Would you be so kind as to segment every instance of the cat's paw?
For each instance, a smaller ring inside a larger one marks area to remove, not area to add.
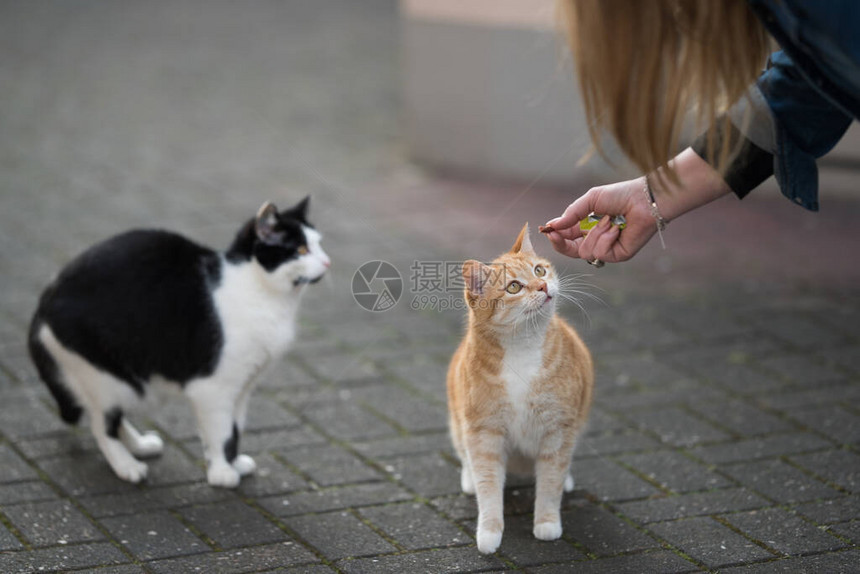
[[[563,487],[565,492],[573,492],[575,488],[575,483],[574,479],[570,473],[565,478]]]
[[[230,488],[235,488],[239,485],[241,477],[239,472],[230,464],[223,462],[224,463],[211,465],[207,472],[207,480],[210,485],[215,487]]]
[[[476,493],[475,487],[471,473],[469,470],[464,467],[461,470],[461,475],[460,479],[462,492],[466,494],[472,495]]]
[[[555,540],[561,537],[562,531],[562,526],[560,522],[542,522],[534,525],[534,529],[533,531],[535,538],[542,540]]]
[[[243,477],[254,473],[257,467],[254,459],[247,455],[240,454],[233,460],[232,464],[233,468]]]
[[[158,456],[162,454],[164,447],[164,443],[161,437],[152,430],[140,436],[134,444],[128,446],[135,457],[146,458]]]
[[[148,473],[148,465],[129,457],[129,460],[119,464],[113,465],[113,469],[118,477],[124,480],[135,484],[139,483],[145,479]]]
[[[500,545],[502,537],[502,528],[490,528],[484,527],[479,524],[476,535],[478,549],[481,553],[490,554],[496,552]]]

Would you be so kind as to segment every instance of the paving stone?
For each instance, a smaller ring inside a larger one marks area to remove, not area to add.
[[[757,540],[786,555],[797,555],[844,548],[846,544],[810,523],[779,508],[766,509],[740,513],[725,516],[724,519],[753,539]]]
[[[364,356],[347,353],[337,354],[332,353],[326,356],[324,361],[319,360],[309,363],[308,367],[315,375],[324,380],[335,382],[361,378],[378,377],[382,374],[375,363]],[[359,330],[366,333],[370,332],[366,325]]]
[[[58,501],[36,502],[6,507],[2,510],[19,531],[35,546],[48,546],[80,542],[100,541],[105,538],[89,519],[74,508],[70,501]]]
[[[258,500],[259,504],[274,515],[281,516],[289,516],[328,511],[410,500],[413,496],[398,486],[389,482],[376,482],[295,493],[288,495],[275,496]]]
[[[798,469],[778,460],[760,461],[726,466],[721,469],[743,485],[775,501],[783,503],[802,502],[839,496],[838,492],[819,481],[807,475]]]
[[[805,426],[826,436],[838,444],[855,444],[860,443],[860,416],[839,405],[830,405],[817,408],[802,408],[786,409],[787,414],[793,419]]]
[[[459,494],[435,498],[431,500],[431,504],[441,512],[453,520],[459,521],[472,519],[473,520],[477,518],[478,514],[476,499],[471,495]],[[505,511],[509,510],[506,505]]]
[[[719,464],[774,457],[817,450],[833,446],[833,443],[817,435],[806,432],[797,432],[729,442],[721,444],[697,447],[688,450],[692,455],[712,464]]]
[[[406,572],[429,572],[440,573],[501,571],[504,567],[504,563],[494,556],[481,555],[475,548],[468,547],[437,550],[353,560],[343,560],[337,563],[337,567],[346,574],[400,574]]]
[[[125,546],[135,556],[141,560],[150,560],[206,552],[211,550],[208,546],[172,515],[166,511],[139,513],[133,515],[102,519],[101,522],[115,539]]]
[[[221,548],[228,549],[243,546],[283,541],[287,538],[286,534],[252,508],[238,501],[211,504],[180,510],[181,514],[198,528],[202,533],[210,538]]]
[[[729,480],[678,452],[670,451],[660,451],[644,454],[623,456],[616,459],[621,463],[629,466],[665,488],[680,493],[713,489],[731,485]]]
[[[795,384],[799,384],[810,387],[817,387],[844,380],[844,375],[834,369],[823,364],[813,356],[809,354],[781,354],[760,360],[759,364],[770,371],[775,372],[781,377]]]
[[[853,574],[857,572],[857,565],[860,561],[860,551],[855,550],[811,556],[795,557],[758,564],[754,564],[727,569],[720,571],[728,574],[818,574],[822,573],[833,574]]]
[[[32,481],[27,482],[21,482],[4,484],[0,484],[0,506],[4,506],[26,502],[31,502],[55,499],[58,497],[57,493],[44,482]]]
[[[258,470],[252,475],[243,478],[237,490],[240,495],[247,497],[261,497],[289,493],[309,488],[308,482],[302,477],[285,466],[280,461],[270,454],[266,453],[254,457]]]
[[[584,490],[604,501],[619,501],[643,498],[662,492],[660,490],[612,461],[602,458],[583,459],[580,464],[576,465],[575,473],[576,487]]]
[[[385,468],[393,477],[397,481],[424,497],[431,497],[460,492],[459,469],[438,454],[432,453],[427,455],[394,458],[387,461]]]
[[[308,565],[319,562],[318,557],[297,543],[289,540],[277,543],[243,548],[239,550],[229,550],[147,563],[147,568],[158,574],[173,574],[177,572],[214,572],[225,574],[264,571],[300,564]],[[302,566],[298,571],[316,572],[313,566]]]
[[[365,408],[353,402],[339,402],[339,403],[316,406],[309,406],[302,409],[302,414],[315,423],[328,434],[338,439],[350,441],[371,439],[395,435],[397,432],[395,428]]]
[[[585,559],[585,555],[564,538],[553,541],[545,541],[536,539],[533,534],[533,517],[530,515],[506,516],[504,533],[499,553],[519,566],[531,566],[554,562],[568,562]],[[470,530],[474,534],[475,524],[470,522]]]
[[[10,550],[16,550],[24,547],[17,538],[4,526],[0,524],[0,552],[4,552]]]
[[[426,399],[406,391],[402,388],[391,385],[379,385],[357,389],[353,394],[355,399],[388,419],[392,420],[401,428],[409,432],[443,431],[447,429],[448,419],[447,411],[445,407],[429,403]]]
[[[1,476],[0,474],[0,482],[6,483],[38,478],[36,471],[31,467],[12,449],[7,444],[0,444],[0,468],[4,468]]]
[[[591,552],[599,556],[605,556],[645,549],[659,547],[659,543],[649,536],[637,530],[631,525],[604,509],[593,505],[587,505],[579,508],[562,512],[563,536],[581,544]]]
[[[712,515],[732,511],[736,511],[767,507],[771,505],[769,501],[743,488],[731,488],[715,491],[663,497],[624,503],[617,505],[618,510],[626,516],[640,523],[656,522],[703,515]]]
[[[792,456],[791,459],[826,480],[855,493],[860,485],[860,456],[851,451],[843,450],[833,450],[816,453]]]
[[[655,450],[662,446],[660,442],[649,436],[637,433],[623,433],[619,434],[591,435],[582,439],[577,447],[575,457],[582,458],[615,454]]]
[[[324,437],[308,427],[242,433],[240,440],[240,452],[252,455],[263,452],[275,451],[309,445],[323,444],[327,441]],[[199,450],[202,454],[202,445]],[[199,446],[196,440],[195,444]]]
[[[697,404],[691,408],[709,419],[714,423],[734,434],[745,436],[753,436],[798,430],[795,426],[771,414],[739,400],[704,404]]]
[[[653,432],[665,443],[675,446],[692,446],[706,442],[713,442],[731,438],[728,434],[692,415],[687,412],[677,408],[667,408],[627,414],[627,416],[642,429]]]
[[[368,526],[348,512],[329,513],[289,518],[285,521],[289,528],[296,532],[301,539],[313,547],[329,560],[337,560],[348,557],[360,557],[393,552],[398,549],[381,537]]]
[[[229,500],[233,500],[236,496],[226,489],[213,488],[204,482],[194,484],[173,486],[157,488],[144,487],[117,494],[108,494],[83,497],[79,499],[80,503],[90,515],[97,518],[123,515],[165,509],[174,509],[189,506]]]
[[[826,346],[837,346],[846,342],[845,337],[833,329],[828,329],[822,322],[798,315],[795,311],[778,311],[770,312],[762,311],[752,321],[757,327],[776,339],[781,340],[800,348],[816,348]]]
[[[66,425],[59,417],[57,413],[50,410],[38,399],[32,400],[20,400],[4,405],[4,413],[0,421],[0,429],[6,437],[15,439],[36,437],[55,433],[66,430]]]
[[[676,554],[666,550],[657,550],[643,553],[575,562],[574,566],[576,574],[641,574],[645,572],[659,572],[665,574],[678,574],[701,571],[698,566],[685,560]],[[556,564],[529,569],[534,574],[565,574],[571,571],[572,566],[568,564]]]
[[[855,405],[860,396],[860,386],[852,383],[836,383],[817,385],[813,388],[801,387],[776,394],[765,394],[756,398],[757,402],[772,409],[783,410],[789,410],[795,408],[808,408],[816,406],[831,405],[846,401],[852,401]]]
[[[36,437],[16,443],[23,454],[31,459],[62,456],[79,456],[85,454],[92,455],[98,452],[98,448],[89,430],[79,429],[75,431],[70,429],[64,432],[42,437]]]
[[[852,542],[856,547],[860,542],[860,520],[855,520],[850,522],[833,525],[828,531],[845,538]]]
[[[829,363],[836,366],[841,369],[851,371],[856,375],[860,375],[860,359],[858,359],[856,351],[856,344],[848,344],[848,345],[826,348],[816,351],[816,355],[822,357]]]
[[[280,454],[289,464],[295,466],[299,471],[308,475],[314,482],[323,487],[379,480],[383,476],[376,470],[351,453],[339,447],[332,445],[301,447]]]
[[[852,520],[860,515],[860,498],[852,496],[845,496],[836,498],[797,505],[793,509],[804,516],[820,524],[830,524]]]
[[[411,502],[361,509],[358,514],[369,520],[390,538],[409,550],[416,550],[437,547],[453,546],[472,543],[471,539],[458,528],[423,504]]]
[[[437,433],[391,437],[365,442],[353,443],[352,447],[365,456],[376,460],[409,455],[423,454],[441,451],[453,451],[448,433]]]
[[[773,554],[744,537],[712,519],[702,517],[655,524],[648,527],[651,531],[665,539],[691,557],[712,568],[745,562],[773,558]]]
[[[8,552],[0,553],[0,571],[10,574],[31,574],[38,571],[59,571],[63,572],[74,569],[99,567],[129,562],[129,558],[111,543],[100,543],[81,545],[72,545],[41,549],[24,552]]]

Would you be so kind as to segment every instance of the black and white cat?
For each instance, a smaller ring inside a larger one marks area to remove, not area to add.
[[[147,477],[147,465],[135,458],[160,454],[164,443],[156,433],[140,434],[123,414],[140,403],[152,381],[177,382],[191,400],[205,452],[209,485],[235,488],[256,466],[253,458],[238,453],[238,445],[255,376],[273,359],[283,354],[294,338],[300,299],[306,285],[321,280],[331,262],[320,245],[321,235],[307,222],[308,197],[290,209],[280,212],[268,202],[242,227],[228,251],[219,253],[171,232],[150,230],[127,232],[95,245],[72,261],[43,293],[29,332],[29,351],[40,375],[57,401],[63,420],[75,424],[86,409],[99,448],[119,478],[136,483]]]

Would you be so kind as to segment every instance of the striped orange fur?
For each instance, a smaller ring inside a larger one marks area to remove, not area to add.
[[[449,420],[452,442],[462,464],[461,487],[465,493],[476,493],[479,512],[477,535],[478,549],[485,554],[497,551],[504,526],[502,502],[506,472],[535,474],[536,482],[534,536],[548,541],[561,536],[560,505],[563,490],[573,490],[570,466],[577,436],[584,426],[590,407],[594,380],[591,354],[572,327],[554,313],[559,291],[559,278],[548,260],[538,256],[532,247],[526,224],[510,251],[501,255],[488,266],[473,260],[464,262],[465,297],[469,307],[468,329],[450,364],[447,379]]]

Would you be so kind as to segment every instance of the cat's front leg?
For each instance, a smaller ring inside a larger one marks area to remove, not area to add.
[[[234,488],[239,485],[242,473],[232,465],[238,455],[239,431],[233,417],[234,412],[235,396],[227,393],[221,384],[210,381],[200,381],[189,385],[186,389],[187,396],[191,399],[197,420],[199,433],[203,444],[207,468],[207,481],[212,486],[228,488]]]
[[[536,483],[536,493],[534,513],[534,536],[541,540],[555,540],[561,537],[562,531],[560,509],[563,492],[568,482],[572,488],[572,478],[569,474],[570,462],[573,446],[559,440],[547,440],[541,449],[535,465]]]
[[[478,433],[470,434],[467,438],[468,457],[471,467],[479,512],[476,536],[478,549],[483,553],[493,553],[499,548],[504,528],[503,505],[503,493],[505,477],[505,463],[504,434],[500,431],[485,430]]]

